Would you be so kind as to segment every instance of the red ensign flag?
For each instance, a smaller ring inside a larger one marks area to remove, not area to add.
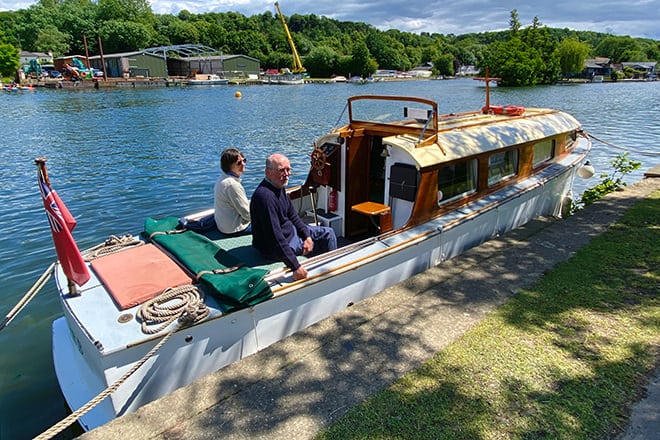
[[[51,189],[45,181],[41,170],[38,171],[38,182],[44,205],[49,221],[56,251],[61,266],[67,277],[80,287],[90,279],[88,268],[83,259],[71,233],[76,225],[76,221],[70,213],[55,191]]]

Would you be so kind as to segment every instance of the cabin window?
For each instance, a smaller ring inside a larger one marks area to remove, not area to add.
[[[502,180],[517,174],[518,166],[518,149],[501,152],[492,154],[489,158],[489,166],[488,185],[490,186]]]
[[[548,161],[554,157],[555,145],[555,140],[547,140],[542,142],[537,143],[534,145],[533,160],[533,166],[534,168]]]
[[[438,205],[445,203],[476,191],[477,185],[477,175],[478,163],[476,159],[460,162],[440,168],[438,172]]]

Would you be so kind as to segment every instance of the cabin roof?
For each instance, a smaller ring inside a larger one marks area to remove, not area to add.
[[[523,116],[517,117],[476,113],[442,117],[439,123],[438,138],[437,142],[418,148],[419,140],[416,136],[408,135],[389,136],[383,139],[383,143],[407,152],[420,168],[424,168],[499,149],[540,140],[562,133],[567,133],[580,128],[579,122],[569,114],[554,110],[533,108],[526,108]]]

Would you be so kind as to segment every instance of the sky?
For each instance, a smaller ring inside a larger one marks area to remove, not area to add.
[[[381,30],[395,29],[408,32],[419,33],[423,32],[458,35],[467,33],[504,30],[509,28],[510,12],[516,8],[522,28],[531,25],[535,15],[544,26],[609,33],[614,35],[649,38],[660,41],[660,0],[528,0],[524,1],[502,0],[341,0],[280,0],[280,7],[284,16],[313,14],[338,20],[368,23]],[[275,13],[274,0],[150,0],[152,11],[158,14],[175,14],[184,9],[192,13],[237,11],[246,16],[258,15],[268,11]],[[16,10],[26,8],[37,2],[33,0],[0,0],[0,10]]]

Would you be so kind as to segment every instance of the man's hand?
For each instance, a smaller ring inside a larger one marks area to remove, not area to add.
[[[293,272],[293,278],[295,281],[300,280],[306,278],[308,274],[306,270],[303,266],[300,266],[299,268],[294,271]]]
[[[314,247],[314,245],[313,241],[311,237],[309,237],[303,242],[302,249],[302,255],[306,255],[312,252]]]

